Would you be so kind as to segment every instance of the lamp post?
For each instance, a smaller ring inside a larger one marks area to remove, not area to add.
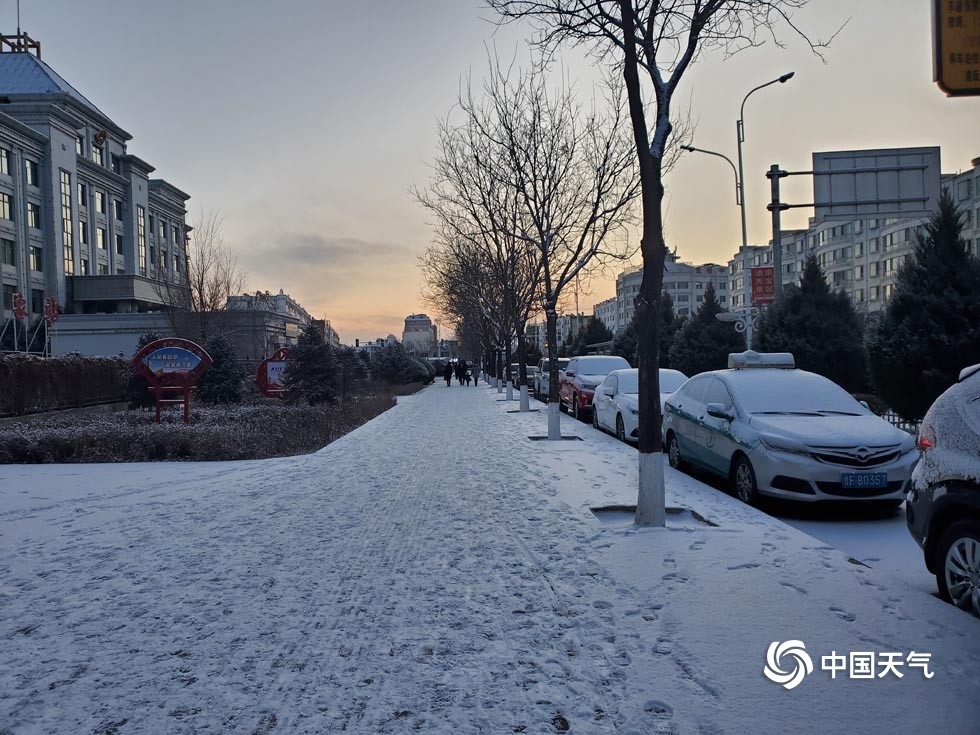
[[[743,266],[747,246],[746,237],[743,183],[739,173],[734,164],[729,157],[719,152],[703,149],[688,145],[683,145],[682,150],[693,152],[700,152],[722,158],[731,166],[735,178],[736,204],[741,207],[742,231],[742,241],[740,249]],[[715,316],[722,322],[733,322],[737,331],[746,335],[746,346],[751,349],[754,323],[754,317],[752,313],[751,306],[746,298],[746,302],[742,308],[742,314],[730,313],[721,313]]]
[[[745,262],[747,251],[747,231],[744,186],[743,158],[742,145],[745,139],[744,110],[746,102],[751,95],[757,91],[777,83],[783,84],[793,78],[796,72],[789,72],[775,79],[751,89],[744,97],[740,107],[740,114],[736,123],[738,158],[738,175],[739,181],[743,182],[741,210],[742,243],[741,259],[743,271],[743,297],[746,308],[751,308],[750,301],[750,289],[748,276],[745,272]],[[782,273],[774,273],[774,282],[777,292],[781,283]],[[751,341],[751,331],[746,337]]]

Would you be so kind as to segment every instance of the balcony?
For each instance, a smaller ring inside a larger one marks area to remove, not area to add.
[[[73,276],[69,278],[72,289],[71,297],[74,302],[84,307],[85,303],[100,302],[137,302],[149,308],[162,306],[174,299],[168,297],[168,290],[181,289],[176,285],[167,285],[154,279],[130,274]]]

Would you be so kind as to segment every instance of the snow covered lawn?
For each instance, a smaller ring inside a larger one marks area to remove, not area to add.
[[[635,450],[563,418],[565,433],[578,433],[585,441],[530,442],[526,435],[544,433],[545,412],[520,415],[493,390],[436,384],[311,456],[234,463],[0,466],[0,733],[552,733],[973,732],[980,709],[980,622],[890,577],[848,562],[846,555],[668,468],[669,504],[693,509],[718,526],[675,515],[669,529],[637,529],[624,517],[597,518],[590,506],[634,502]],[[933,679],[910,667],[901,679],[852,680],[820,670],[819,656],[850,651],[931,652]],[[761,675],[771,641],[804,640],[816,670],[790,692]]]

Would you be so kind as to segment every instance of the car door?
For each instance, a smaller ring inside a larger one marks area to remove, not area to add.
[[[614,396],[618,389],[618,380],[617,376],[611,374],[606,376],[605,380],[597,387],[593,399],[593,409],[596,413],[597,419],[601,427],[609,429],[614,429],[615,411],[615,405],[613,396],[606,395],[606,389],[611,388]]]
[[[712,376],[696,376],[690,380],[683,387],[672,399],[670,424],[677,438],[683,460],[702,464],[701,449],[697,441],[697,430],[699,418],[705,411],[701,400],[706,387]]]
[[[701,450],[702,463],[708,468],[724,476],[728,473],[732,455],[735,449],[735,443],[731,431],[731,422],[724,419],[710,416],[707,412],[707,405],[711,403],[722,404],[728,412],[735,413],[734,402],[728,389],[722,380],[717,377],[712,377],[705,390],[702,400],[703,412],[697,424],[696,440]]]

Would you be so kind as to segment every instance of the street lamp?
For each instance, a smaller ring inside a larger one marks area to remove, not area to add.
[[[740,251],[743,255],[742,261],[744,265],[744,255],[746,247],[744,205],[743,183],[738,172],[730,158],[718,152],[699,148],[688,145],[682,145],[682,150],[693,152],[700,152],[722,158],[731,166],[735,177],[736,193],[736,204],[742,208],[742,229],[743,237]],[[746,303],[743,307],[743,314],[739,315],[731,312],[724,312],[716,315],[717,319],[724,322],[733,322],[737,331],[746,335],[746,347],[751,348],[753,329],[753,317],[750,306]]]
[[[754,92],[777,83],[783,84],[792,78],[796,72],[789,72],[775,79],[751,89],[744,97],[740,107],[740,115],[736,123],[738,156],[738,178],[742,183],[741,225],[742,229],[742,248],[740,253],[743,271],[743,291],[744,307],[750,308],[750,290],[748,278],[745,272],[745,261],[747,250],[747,231],[744,190],[744,177],[742,144],[745,138],[744,113],[745,103]],[[776,285],[781,284],[782,274],[774,274]],[[751,331],[747,336],[751,340]]]

